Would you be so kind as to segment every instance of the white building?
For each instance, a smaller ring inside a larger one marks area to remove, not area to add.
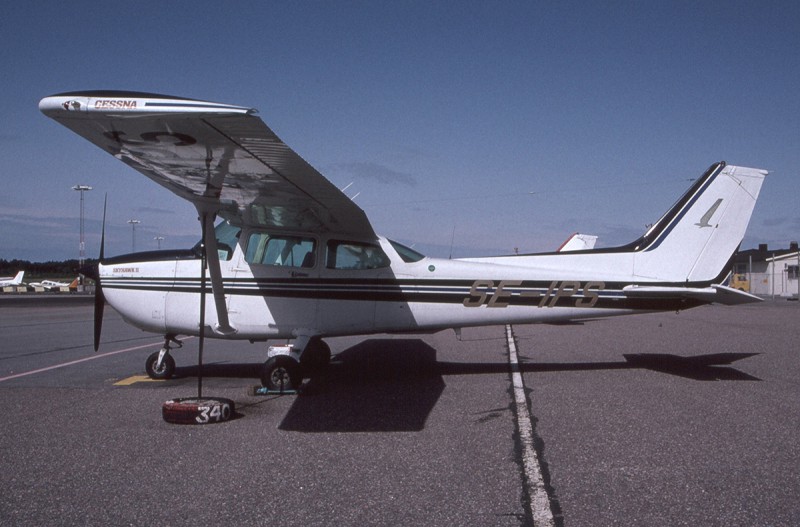
[[[795,252],[782,255],[766,259],[767,267],[765,274],[768,290],[755,292],[757,294],[788,297],[800,295],[800,280],[798,280],[798,276],[800,268],[800,251]]]

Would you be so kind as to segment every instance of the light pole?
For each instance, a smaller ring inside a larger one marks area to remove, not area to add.
[[[93,187],[86,185],[74,185],[72,189],[80,192],[80,233],[79,256],[79,269],[83,268],[85,257],[84,218],[84,192],[92,190]],[[83,274],[79,272],[80,281],[80,285],[83,285]]]
[[[132,227],[132,252],[136,252],[135,245],[135,229],[137,224],[141,223],[140,220],[135,219],[131,219],[127,221]]]
[[[161,236],[157,236],[153,239],[157,241],[159,251],[161,248],[161,240],[162,242],[165,238]]]

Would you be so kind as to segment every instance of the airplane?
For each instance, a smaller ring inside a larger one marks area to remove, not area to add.
[[[63,287],[72,288],[77,286],[77,278],[69,283],[65,282],[61,282],[53,280],[43,280],[39,282],[30,283],[29,285],[35,287],[40,287],[45,289],[49,291],[61,289]]]
[[[0,287],[4,287],[21,285],[24,275],[25,271],[20,271],[13,277],[0,277]]]
[[[767,171],[718,162],[711,165],[661,218],[635,241],[618,247],[490,257],[451,259],[432,258],[376,233],[363,210],[281,140],[249,107],[147,93],[116,91],[82,91],[43,97],[38,107],[45,114],[195,206],[200,219],[201,241],[192,250],[151,252],[105,257],[102,241],[97,276],[94,345],[98,348],[105,301],[133,326],[164,336],[164,347],[147,358],[146,370],[152,378],[171,378],[176,364],[169,351],[179,345],[178,336],[200,336],[200,365],[204,338],[258,341],[280,340],[288,344],[268,347],[261,380],[268,389],[289,389],[330,362],[331,352],[324,338],[382,333],[426,333],[477,326],[563,322],[660,311],[678,311],[712,303],[732,305],[760,301],[759,297],[723,286],[744,235]]]

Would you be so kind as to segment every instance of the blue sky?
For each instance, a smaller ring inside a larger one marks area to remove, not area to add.
[[[800,6],[794,2],[373,2],[69,2],[32,2],[11,2],[0,21],[1,104],[0,157],[3,187],[0,197],[0,258],[44,261],[78,257],[79,197],[70,187],[84,183],[96,189],[86,195],[87,256],[98,253],[103,193],[108,193],[107,255],[131,251],[131,219],[138,219],[136,250],[154,249],[159,235],[164,248],[188,248],[200,234],[194,208],[38,112],[41,97],[65,91],[108,89],[144,91],[251,106],[282,139],[341,188],[353,182],[346,192],[366,211],[377,231],[436,256],[458,256],[552,250],[575,231],[600,235],[599,246],[630,242],[654,222],[707,167],[718,160],[770,170],[743,247],[764,243],[781,248],[800,237]]]

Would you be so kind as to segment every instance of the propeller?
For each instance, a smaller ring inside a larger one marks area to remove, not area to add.
[[[107,200],[107,193],[104,199],[104,206],[101,236],[99,259],[94,277],[95,283],[94,312],[94,349],[96,353],[99,347],[105,303],[105,299],[102,290],[101,282],[99,274],[99,265],[104,261],[104,244]]]

